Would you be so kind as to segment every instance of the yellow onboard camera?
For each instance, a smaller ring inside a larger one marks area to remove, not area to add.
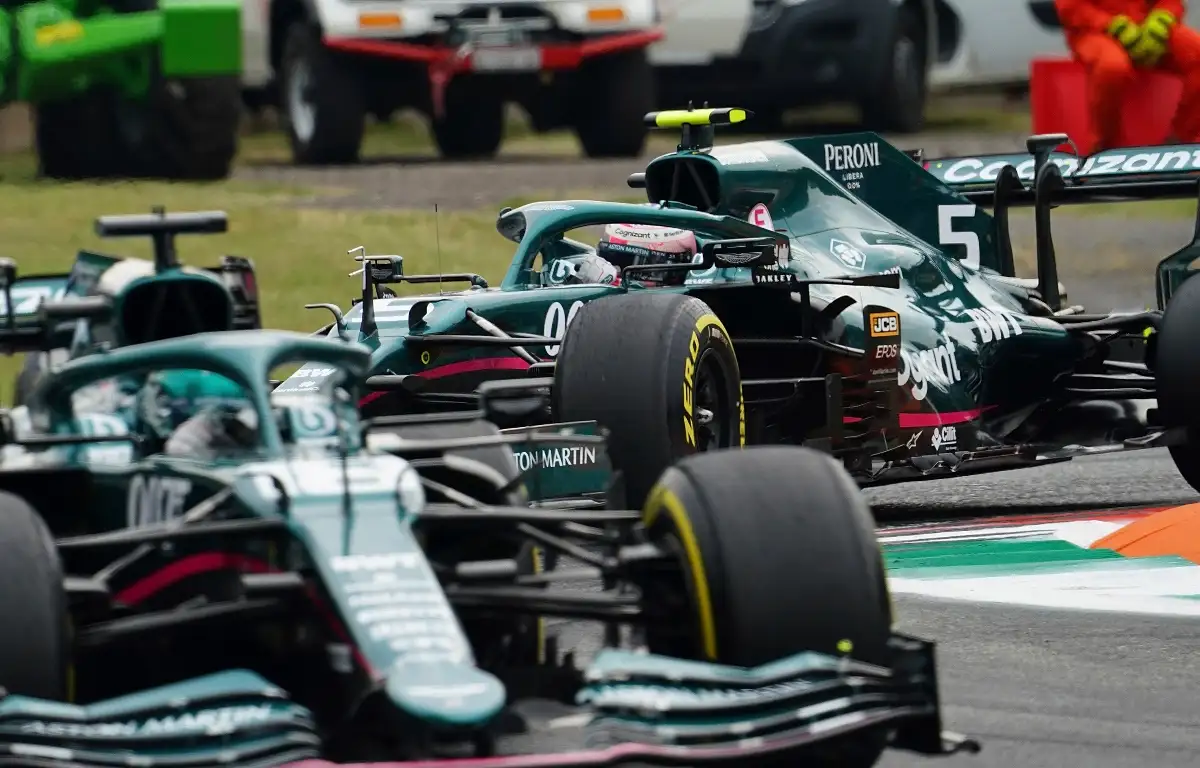
[[[711,148],[714,143],[714,127],[720,125],[730,125],[744,122],[753,116],[753,112],[740,108],[707,108],[695,109],[690,106],[682,110],[667,110],[645,114],[644,121],[648,127],[662,129],[681,129],[681,139],[677,151],[693,151]]]

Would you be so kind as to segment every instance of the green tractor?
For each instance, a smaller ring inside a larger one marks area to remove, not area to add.
[[[202,180],[227,177],[236,149],[241,104],[239,82],[241,67],[241,9],[239,0],[0,0],[0,107],[13,102],[29,102],[35,114],[39,169],[43,176],[64,179],[149,177]]]

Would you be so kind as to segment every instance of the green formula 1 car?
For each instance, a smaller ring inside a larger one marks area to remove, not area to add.
[[[862,486],[1043,464],[1093,452],[1169,445],[1182,474],[1200,489],[1200,356],[1192,331],[1200,321],[1200,282],[1187,281],[1200,246],[1190,243],[1158,266],[1159,310],[1130,314],[1090,314],[1068,303],[1058,278],[1049,215],[1056,204],[1196,195],[1199,145],[1103,153],[1080,163],[1051,152],[1064,136],[1032,137],[1029,155],[954,159],[922,167],[917,153],[902,152],[872,133],[712,146],[713,124],[745,119],[743,110],[703,110],[653,114],[652,122],[684,132],[678,151],[657,158],[630,181],[649,196],[645,205],[578,200],[540,202],[500,211],[496,230],[514,244],[511,264],[497,288],[475,275],[404,275],[400,257],[368,257],[361,300],[347,312],[329,304],[335,321],[320,332],[373,348],[363,410],[368,416],[470,407],[480,381],[532,377],[551,394],[549,411],[507,426],[596,421],[609,431],[610,462],[623,472],[630,505],[640,505],[661,471],[677,458],[698,452],[754,444],[810,445],[834,454]],[[518,456],[522,464],[561,470],[546,496],[594,495],[597,454],[540,452]],[[1015,276],[1007,213],[1016,204],[1036,208],[1038,273],[1034,279]],[[429,284],[470,282],[468,290],[399,297],[382,293],[386,284]],[[324,375],[320,366],[306,366],[281,385],[281,391],[303,391]]]
[[[934,755],[976,745],[941,731],[932,644],[892,632],[889,597],[868,511],[847,474],[829,457],[805,448],[765,448],[692,456],[664,472],[641,512],[529,507],[512,449],[595,450],[602,438],[578,434],[504,435],[486,419],[539,408],[535,390],[485,389],[474,412],[360,421],[355,401],[372,359],[364,345],[283,332],[244,330],[193,334],[82,355],[41,376],[23,405],[0,415],[0,721],[0,762],[33,766],[280,766],[319,760],[421,765],[444,758],[472,768],[719,762],[750,766],[775,758],[811,765],[870,766],[888,744]],[[27,329],[73,322],[122,328],[119,301],[71,296],[42,303],[35,321],[0,328],[0,340],[13,349],[34,349],[51,337]],[[582,672],[545,637],[544,617],[594,620],[608,627],[602,648]],[[328,369],[317,385],[298,392],[271,391],[271,371],[299,360]],[[197,302],[211,295],[206,282],[174,285]],[[575,566],[546,569],[550,553]],[[566,589],[583,579],[592,590]]]

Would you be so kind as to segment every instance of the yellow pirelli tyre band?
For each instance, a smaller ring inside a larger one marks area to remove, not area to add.
[[[691,448],[696,448],[695,427],[695,418],[693,410],[693,397],[696,366],[699,360],[701,342],[707,331],[709,336],[731,347],[732,343],[727,331],[721,321],[715,314],[707,313],[698,318],[690,338],[683,377],[683,398],[684,410],[683,423],[685,440]],[[740,378],[739,377],[736,398],[739,414],[739,431],[738,446],[745,446],[745,415]],[[713,336],[713,331],[720,335]]]
[[[671,521],[680,541],[686,561],[687,571],[695,592],[694,598],[702,651],[707,660],[713,661],[717,659],[717,640],[711,593],[700,549],[695,533],[684,506],[672,491],[660,484],[653,488],[645,506],[644,521],[647,528],[653,527],[654,523],[664,512]]]

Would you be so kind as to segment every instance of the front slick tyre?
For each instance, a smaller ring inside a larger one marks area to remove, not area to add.
[[[652,652],[746,667],[761,666],[808,650],[884,666],[890,665],[891,606],[872,517],[859,490],[839,461],[806,447],[759,447],[690,456],[666,471],[651,492],[643,513],[652,540],[680,557],[684,584],[668,584],[666,579],[649,581],[644,588],[650,609],[683,619],[652,626],[646,636]],[[819,743],[790,765],[866,768],[876,762],[886,743],[885,729]],[[680,594],[687,596],[688,606],[679,612]]]
[[[568,327],[556,365],[553,390],[555,420],[566,422],[594,420],[609,431],[608,447],[613,466],[624,474],[628,507],[640,507],[659,475],[677,459],[694,453],[744,445],[745,432],[738,362],[728,334],[717,315],[701,300],[681,294],[641,292],[605,297],[583,305]]]
[[[98,88],[68,100],[38,105],[35,109],[35,135],[41,176],[65,180],[95,178],[160,178],[178,180],[218,180],[228,177],[237,148],[238,130],[242,105],[239,80],[236,76],[166,79],[154,73],[146,99],[133,102],[112,88]]]

